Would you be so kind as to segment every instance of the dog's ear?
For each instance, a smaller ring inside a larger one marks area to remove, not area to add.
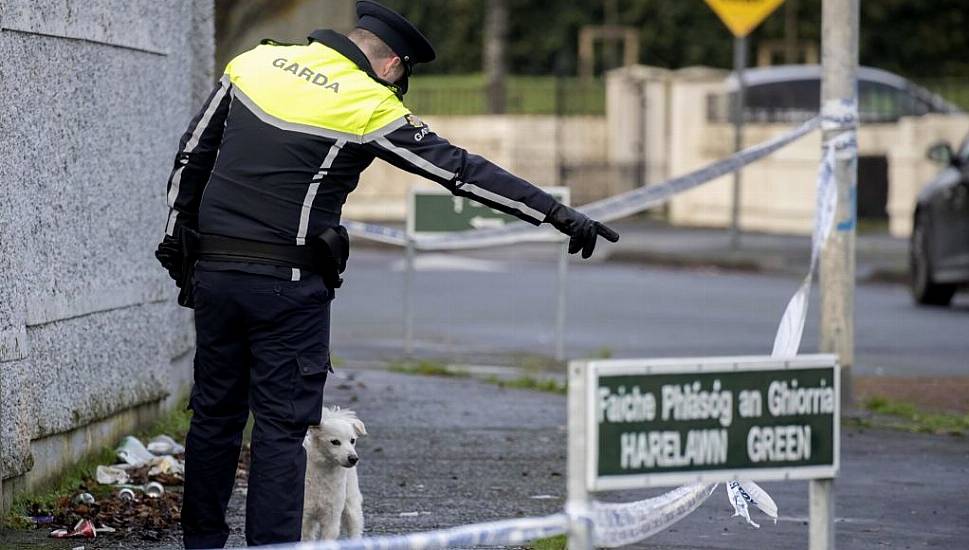
[[[355,418],[351,422],[351,424],[358,437],[366,436],[367,434],[366,429],[364,423],[360,420]]]

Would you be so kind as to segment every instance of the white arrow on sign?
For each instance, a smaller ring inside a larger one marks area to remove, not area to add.
[[[500,218],[495,218],[476,216],[470,219],[470,226],[476,229],[502,227],[506,221]]]

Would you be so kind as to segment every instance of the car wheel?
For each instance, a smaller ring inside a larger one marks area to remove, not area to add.
[[[930,239],[925,215],[921,212],[917,217],[913,228],[910,245],[910,258],[911,290],[916,303],[925,305],[945,306],[949,305],[956,290],[956,285],[934,283],[933,279],[929,254]]]

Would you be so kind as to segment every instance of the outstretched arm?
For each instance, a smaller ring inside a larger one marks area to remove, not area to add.
[[[548,222],[572,238],[569,249],[572,254],[581,250],[585,259],[591,255],[596,239],[600,235],[613,242],[619,237],[615,231],[558,202],[554,198],[537,187],[505,170],[484,158],[456,146],[434,133],[425,123],[408,114],[403,121],[387,124],[391,131],[374,133],[364,145],[378,157],[400,168],[438,182],[457,196],[468,197],[497,210],[508,213],[535,225]]]
[[[482,157],[455,146],[435,133],[424,123],[411,115],[407,115],[405,124],[389,133],[369,141],[366,145],[376,156],[402,169],[423,176],[440,184],[456,195],[470,198],[497,210],[510,214],[535,225],[540,225],[557,202],[547,193]]]

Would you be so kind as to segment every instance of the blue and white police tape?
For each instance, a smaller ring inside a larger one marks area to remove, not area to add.
[[[674,178],[658,184],[636,189],[588,204],[581,208],[582,212],[594,219],[605,221],[610,221],[628,216],[659,205],[668,201],[672,196],[694,188],[737,170],[768,155],[801,138],[818,128],[820,124],[820,117],[815,117],[790,131],[766,141],[750,147],[685,175]]]
[[[726,487],[729,500],[735,511],[734,517],[743,517],[749,525],[759,529],[758,524],[751,519],[749,507],[753,504],[776,523],[778,516],[778,507],[769,494],[753,481],[743,480],[734,480],[727,483]]]
[[[568,533],[571,521],[565,513],[536,518],[525,518],[467,525],[427,532],[331,541],[314,541],[266,546],[267,550],[428,550],[461,547],[507,545],[519,545],[540,539]],[[681,487],[656,497],[629,503],[615,503],[593,502],[592,515],[594,546],[611,548],[635,543],[664,530],[695,510],[712,494],[717,485],[698,483]]]
[[[812,237],[812,249],[809,269],[800,286],[790,300],[783,314],[776,333],[771,356],[776,357],[793,357],[797,355],[802,338],[808,307],[808,302],[814,274],[820,259],[820,254],[834,228],[838,197],[834,171],[836,156],[847,155],[852,159],[856,158],[857,148],[856,134],[852,129],[839,134],[825,145],[817,177],[815,222]],[[855,170],[849,170],[854,178]]]
[[[631,544],[645,539],[669,527],[691,513],[705,501],[714,491],[716,484],[697,483],[683,486],[653,498],[627,503],[609,503],[593,501],[593,517],[595,546],[611,548]]]
[[[820,117],[815,117],[790,131],[762,143],[753,146],[687,174],[653,185],[636,189],[584,205],[578,209],[595,220],[606,222],[632,215],[665,203],[675,195],[709,182],[758,160],[803,137],[819,127],[821,121]],[[562,237],[555,230],[547,226],[536,227],[522,222],[517,222],[498,228],[487,228],[449,233],[437,236],[423,236],[414,240],[414,246],[419,250],[448,250],[486,247],[533,241],[559,241]],[[380,225],[346,220],[345,225],[351,234],[376,241],[403,246],[407,245],[408,237],[405,231]]]
[[[345,219],[342,223],[350,234],[371,240],[388,244],[402,246],[406,246],[408,241],[406,232],[400,229],[370,223],[360,222]]]
[[[306,542],[265,546],[266,549],[321,550],[427,550],[462,547],[507,545],[520,545],[531,541],[567,533],[569,528],[569,518],[565,513],[536,518],[525,518],[467,525],[434,531],[391,536],[384,536],[328,541]]]
[[[837,190],[834,179],[835,159],[838,155],[853,155],[857,147],[855,132],[845,131],[829,142],[824,149],[817,179],[816,207],[810,268],[801,285],[789,302],[776,332],[772,355],[776,357],[795,357],[801,342],[812,280],[821,252],[834,226],[837,203]],[[708,484],[695,484],[681,487],[652,499],[628,503],[614,504],[595,503],[595,538],[597,546],[612,547],[633,543],[649,537],[682,519],[709,498],[716,486]],[[776,521],[778,508],[769,495],[752,481],[734,481],[727,485],[728,497],[737,515],[741,516],[751,525],[759,527],[749,516],[748,504],[753,504]],[[851,120],[850,103],[837,102],[837,116],[830,117],[836,121]],[[815,127],[818,119],[813,120]]]

